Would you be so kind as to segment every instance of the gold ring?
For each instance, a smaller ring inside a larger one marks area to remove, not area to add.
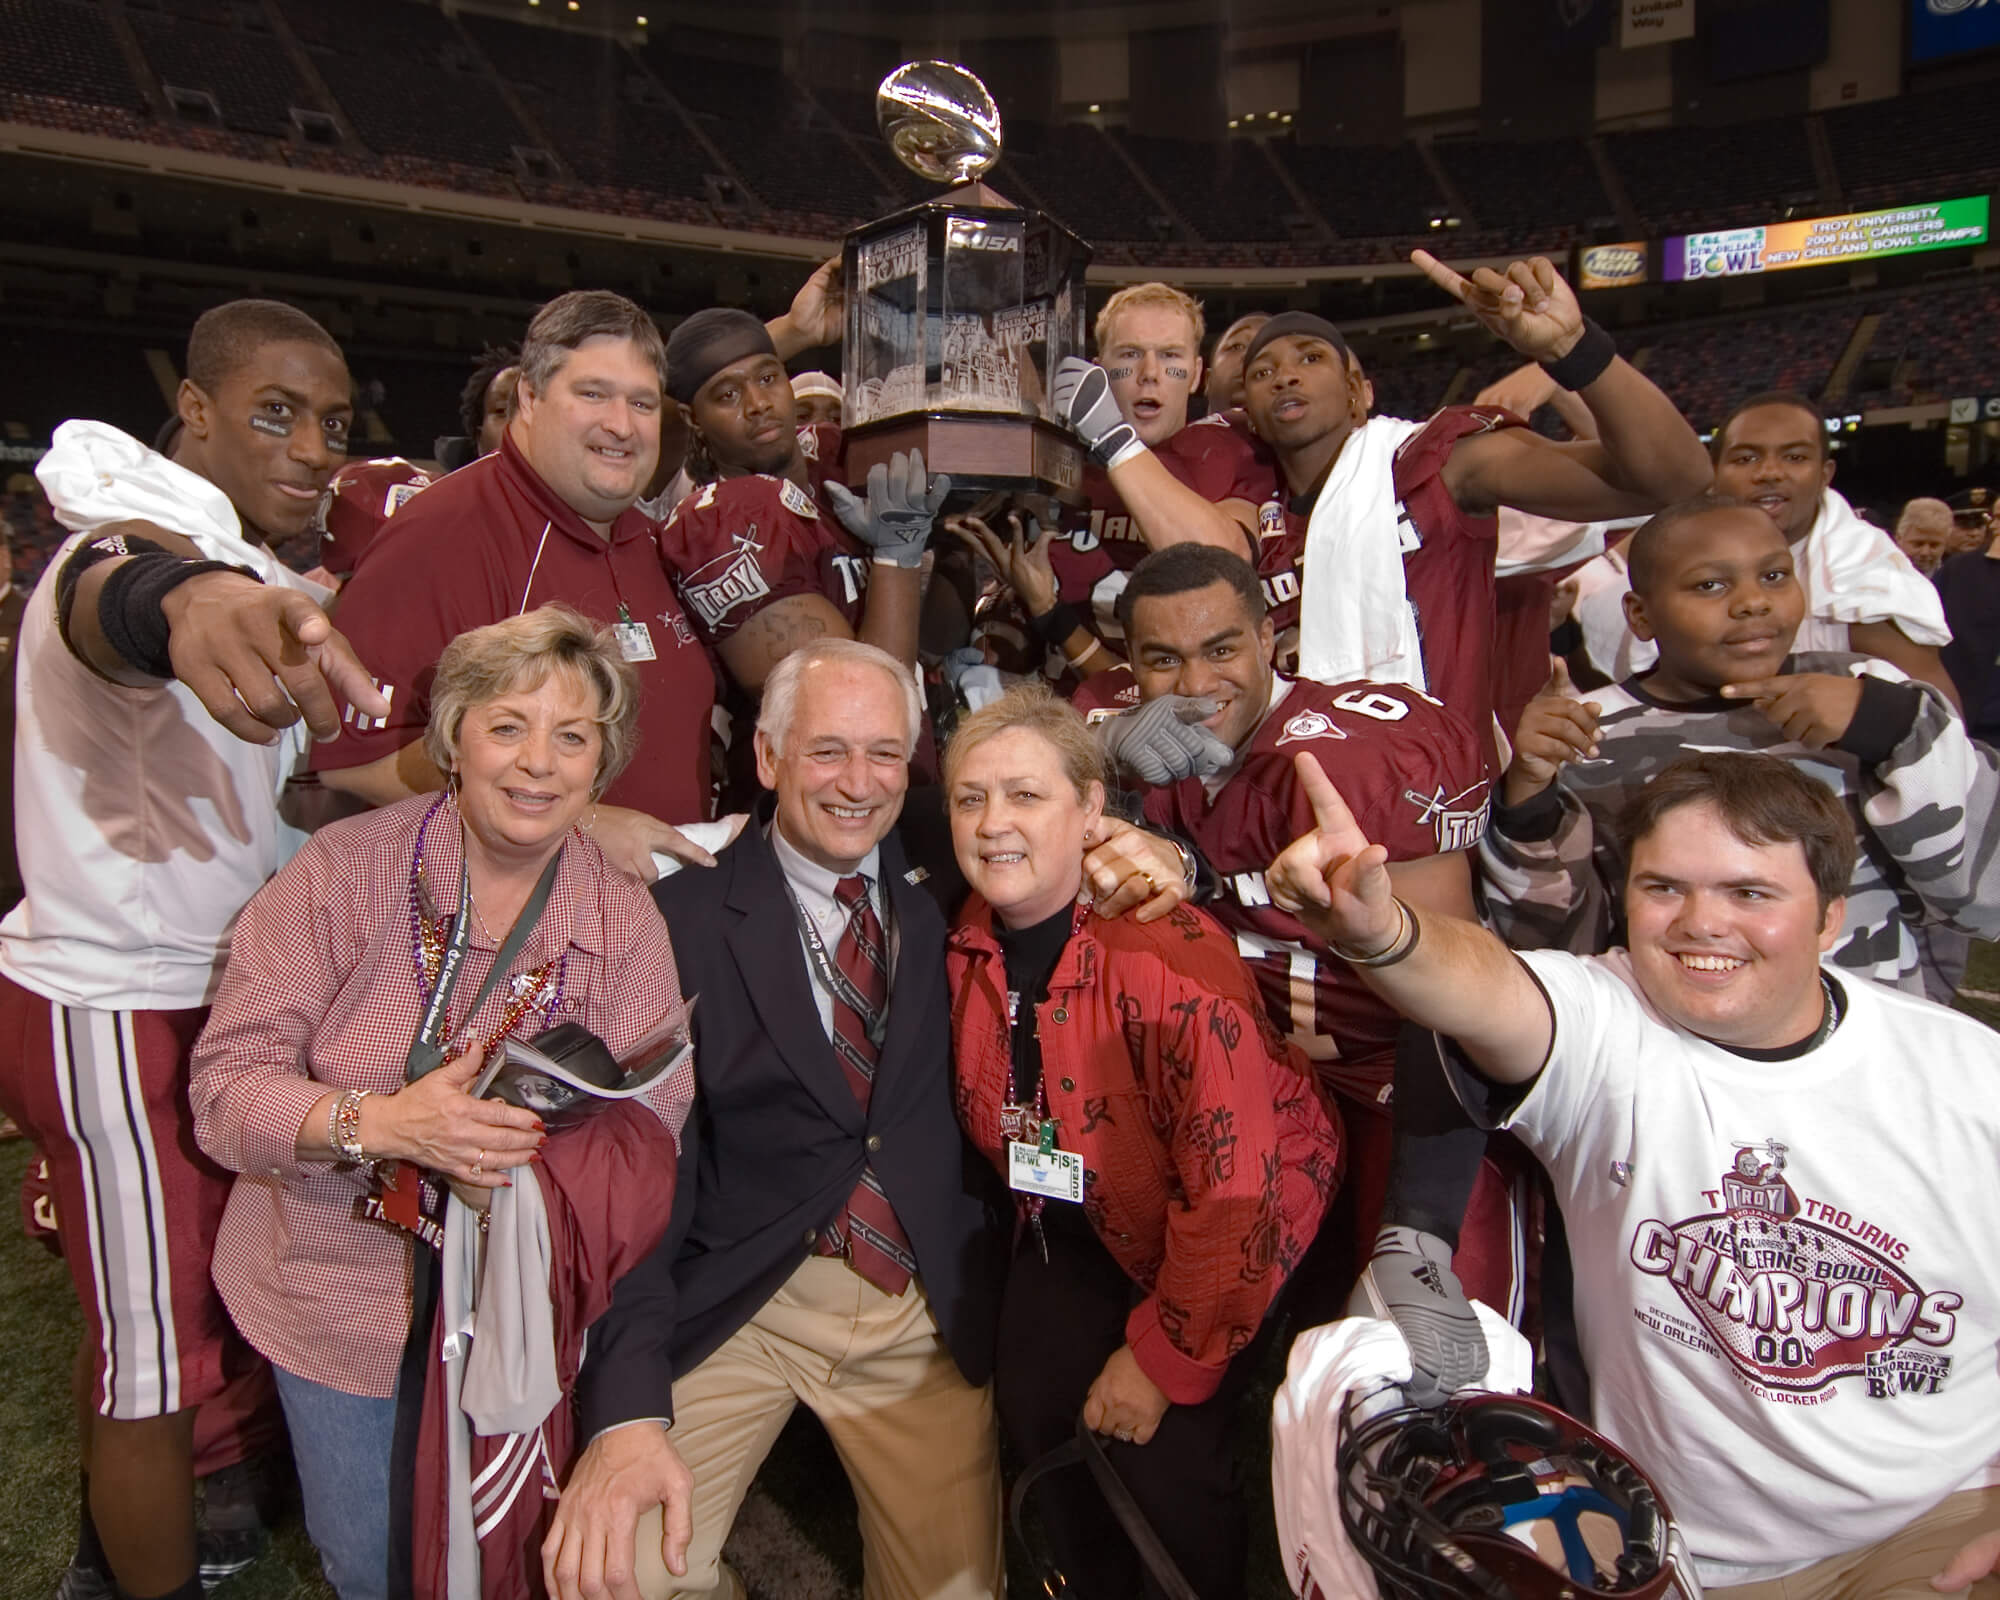
[[[471,1175],[475,1177],[483,1175],[483,1163],[485,1151],[482,1146],[478,1152],[471,1169]]]
[[[1140,874],[1148,884],[1150,889],[1157,894],[1159,891],[1159,885],[1152,875],[1148,872],[1142,871]]]

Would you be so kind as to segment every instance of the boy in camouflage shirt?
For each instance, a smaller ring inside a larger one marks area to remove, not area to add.
[[[1974,740],[1942,694],[1883,661],[1852,653],[1789,653],[1805,604],[1784,536],[1754,505],[1712,495],[1665,510],[1638,531],[1631,544],[1628,616],[1635,634],[1659,644],[1657,667],[1578,701],[1561,670],[1525,713],[1481,853],[1488,920],[1510,945],[1594,953],[1623,942],[1621,892],[1626,870],[1615,823],[1627,800],[1673,760],[1692,750],[1762,751],[1793,761],[1839,792],[1854,821],[1861,850],[1848,896],[1846,931],[1828,959],[1843,970],[1949,1003],[1963,961],[1956,935],[2000,936],[2000,833],[1993,804],[2000,789],[2000,757]]]

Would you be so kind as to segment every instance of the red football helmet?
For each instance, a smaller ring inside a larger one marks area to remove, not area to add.
[[[1384,1600],[1660,1600],[1671,1592],[1698,1594],[1693,1571],[1665,1502],[1647,1476],[1616,1446],[1555,1407],[1519,1394],[1464,1393],[1431,1410],[1402,1406],[1368,1417],[1366,1396],[1351,1396],[1342,1414],[1337,1460],[1341,1520],[1354,1546],[1373,1570]]]
[[[314,524],[321,536],[320,563],[326,571],[343,580],[351,574],[359,557],[383,525],[402,505],[433,481],[431,475],[403,458],[391,457],[348,462],[335,472],[320,498]]]

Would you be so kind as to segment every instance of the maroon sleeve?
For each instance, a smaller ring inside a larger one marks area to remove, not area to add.
[[[765,607],[797,593],[822,593],[817,554],[829,539],[820,523],[826,514],[810,494],[786,480],[757,474],[706,484],[679,505],[661,532],[662,554],[689,621],[705,643],[712,645],[726,639]]]
[[[1520,417],[1499,406],[1466,406],[1442,407],[1418,433],[1411,435],[1397,450],[1393,472],[1396,494],[1406,504],[1438,476],[1458,441],[1471,435],[1527,426]],[[1463,537],[1497,540],[1497,521],[1490,516],[1458,518],[1456,531]]]
[[[453,518],[423,515],[431,508],[428,496],[419,496],[381,529],[338,597],[334,619],[390,704],[390,714],[379,722],[348,709],[338,738],[313,746],[311,771],[345,770],[371,763],[421,739],[427,725],[437,661],[446,645],[464,631],[491,623],[506,612],[494,609],[492,566],[468,562]]]
[[[1490,798],[1484,746],[1461,717],[1419,690],[1403,685],[1362,680],[1322,689],[1305,714],[1289,719],[1283,738],[1289,753],[1312,752],[1333,780],[1367,839],[1384,847],[1393,862],[1472,848],[1484,831]],[[1302,784],[1287,783],[1285,802],[1294,838],[1317,825]]]
[[[1238,498],[1259,505],[1279,491],[1276,462],[1257,442],[1231,425],[1224,414],[1192,423],[1169,440],[1161,451],[1161,460],[1176,479],[1213,503]]]

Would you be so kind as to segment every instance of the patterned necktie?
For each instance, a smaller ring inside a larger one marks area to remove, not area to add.
[[[888,964],[884,931],[869,899],[867,879],[857,874],[838,881],[833,895],[848,918],[836,951],[836,967],[847,984],[832,996],[833,1043],[858,1103],[865,1111],[870,1103],[879,1051],[878,1043],[888,994]],[[856,1272],[887,1294],[900,1296],[917,1268],[909,1241],[871,1167],[866,1167],[841,1216],[824,1231],[818,1253],[845,1256]]]

